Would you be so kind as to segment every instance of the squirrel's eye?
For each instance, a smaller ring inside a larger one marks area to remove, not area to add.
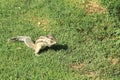
[[[53,43],[52,39],[50,42]]]

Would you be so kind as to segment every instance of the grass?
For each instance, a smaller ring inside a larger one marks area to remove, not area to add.
[[[119,1],[107,0],[106,1],[102,0],[91,0],[93,1],[85,0],[10,0],[4,1],[6,0],[1,0],[0,3],[0,35],[0,57],[1,55],[0,62],[0,80],[8,80],[6,79],[14,80],[118,80],[120,77],[120,48],[119,50],[120,44],[120,26],[119,13],[120,15],[119,8]],[[9,41],[9,38],[19,35],[31,36],[33,40],[37,39],[40,35],[46,35],[49,34],[54,34],[57,39],[57,44],[51,48],[41,53],[39,57],[35,56],[33,51],[25,46],[24,43],[17,42],[13,42]]]

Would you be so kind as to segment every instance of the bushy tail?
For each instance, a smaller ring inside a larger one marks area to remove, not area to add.
[[[29,47],[34,49],[34,45],[35,45],[31,39],[30,37],[26,36],[19,36],[11,38],[11,40],[16,41],[24,41],[25,44]]]

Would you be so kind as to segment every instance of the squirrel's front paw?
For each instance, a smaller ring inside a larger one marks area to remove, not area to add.
[[[35,53],[35,56],[41,56],[37,53]]]

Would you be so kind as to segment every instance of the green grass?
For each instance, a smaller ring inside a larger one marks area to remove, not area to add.
[[[90,0],[33,0],[0,0],[0,47],[1,45],[0,52],[0,79],[3,80],[60,80],[118,80],[120,77],[120,37],[120,20],[119,16],[120,12],[119,11],[120,5],[118,1],[115,2],[111,0],[98,0],[104,6],[105,6],[108,11],[109,12],[105,14],[101,13],[94,13],[92,14],[86,13],[85,4]],[[15,36],[22,35],[31,36],[33,40],[37,39],[40,35],[46,35],[49,34],[54,34],[57,39],[57,45],[41,53],[39,57],[34,56],[34,51],[26,47],[24,43],[18,42],[13,42],[9,41],[10,38]],[[80,67],[81,63],[83,66]]]

